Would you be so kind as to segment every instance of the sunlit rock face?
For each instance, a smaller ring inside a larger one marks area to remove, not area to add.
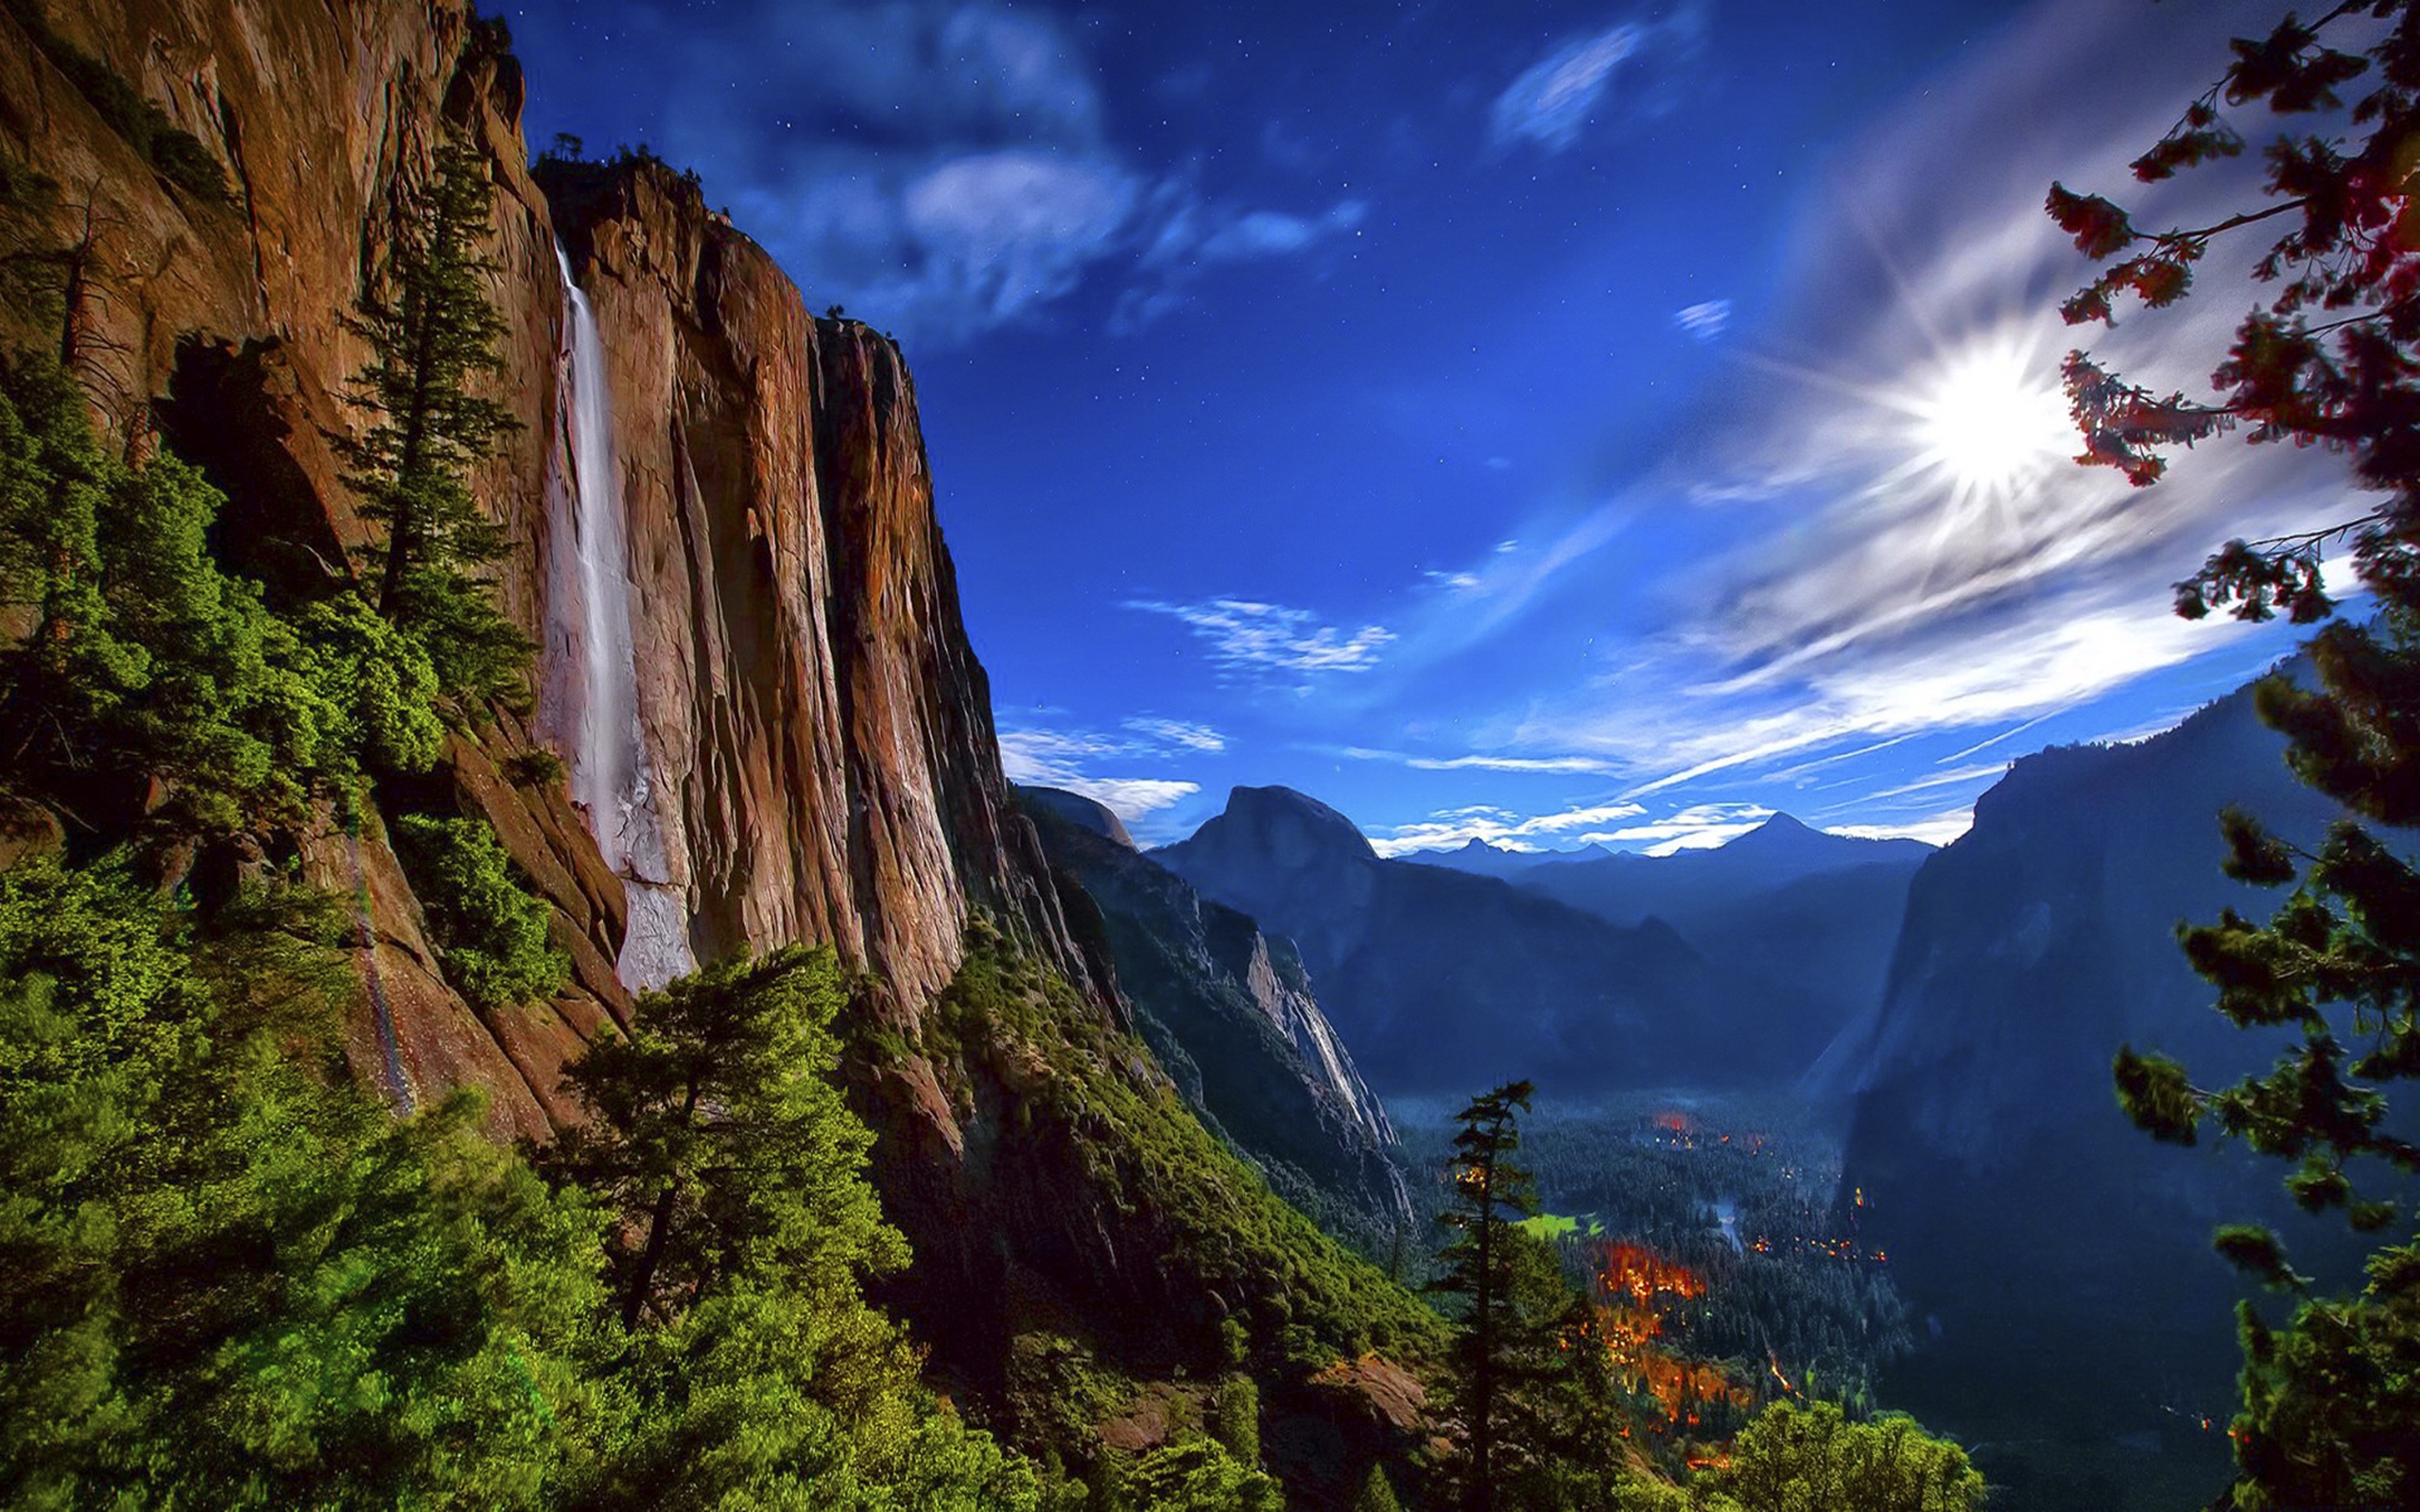
[[[1871,1199],[1866,1223],[1892,1253],[1905,1294],[1938,1325],[1937,1340],[1911,1364],[1911,1386],[1979,1419],[2011,1404],[2077,1402],[2079,1412],[2135,1411],[2125,1427],[2156,1428],[2161,1410],[2200,1390],[2213,1412],[2226,1403],[2235,1357],[2226,1314],[2236,1280],[2207,1248],[2212,1227],[2273,1206],[2280,1170],[2232,1151],[2158,1145],[2130,1125],[2114,1098],[2110,1063],[2121,1043],[2177,1054],[2206,1087],[2270,1060],[2279,1041],[2234,1030],[2212,1009],[2213,989],[2191,972],[2173,936],[2178,922],[2214,920],[2224,907],[2264,918],[2278,899],[2223,877],[2218,811],[2238,802],[2301,842],[2315,838],[2332,811],[2285,769],[2282,742],[2256,721],[2248,694],[2237,694],[2139,746],[2055,749],[2023,760],[1978,803],[1973,830],[1927,862],[1913,882],[1884,998],[1828,1050],[1810,1084],[1852,1115],[1847,1175]],[[2063,1387],[2086,1359],[2108,1389],[2080,1396]]]
[[[1236,788],[1226,808],[1184,841],[1150,853],[1202,892],[1297,943],[1327,1014],[1380,1093],[1470,1093],[1515,1077],[1568,1091],[1735,1080],[1741,1017],[1761,1010],[1758,1000],[1657,919],[1624,928],[1518,889],[1504,881],[1412,862],[1381,860],[1346,817],[1288,788]]]
[[[1383,1108],[1362,1079],[1343,1040],[1326,1019],[1292,943],[1266,936],[1249,917],[1211,901],[1127,842],[1115,814],[1079,795],[1045,787],[1020,787],[1017,800],[1035,819],[1052,865],[1074,877],[1101,911],[1120,988],[1131,1002],[1136,1025],[1196,1111],[1265,1172],[1277,1191],[1347,1235],[1379,1245],[1411,1219],[1409,1197],[1394,1158],[1398,1143]]]
[[[49,9],[57,30],[153,99],[227,171],[229,202],[208,203],[168,184],[141,163],[7,16],[0,14],[0,145],[60,185],[86,185],[108,209],[109,265],[132,270],[87,311],[125,429],[146,413],[234,500],[221,533],[240,555],[254,541],[297,541],[237,563],[272,586],[315,591],[371,538],[325,437],[361,424],[340,395],[371,352],[344,320],[391,240],[395,204],[449,127],[483,144],[494,185],[492,292],[506,329],[495,389],[521,423],[474,482],[512,542],[500,577],[504,606],[536,642],[579,622],[598,695],[635,705],[657,834],[604,855],[592,824],[617,795],[507,781],[508,759],[538,745],[579,757],[582,728],[622,730],[627,713],[529,725],[509,714],[454,741],[434,795],[487,818],[548,902],[575,975],[561,999],[516,1013],[477,1015],[444,986],[415,900],[374,822],[356,839],[331,823],[304,848],[311,879],[357,902],[366,994],[350,1043],[364,1076],[415,1105],[464,1085],[484,1089],[497,1132],[537,1135],[574,1111],[559,1091],[562,1061],[631,1001],[621,975],[634,885],[650,888],[657,959],[631,979],[648,986],[683,962],[797,940],[827,941],[878,982],[866,1009],[908,1026],[959,963],[970,909],[1085,982],[1030,828],[1011,808],[998,769],[984,677],[965,640],[905,366],[890,342],[855,323],[817,320],[772,262],[670,173],[650,165],[533,180],[519,126],[523,79],[452,0],[299,7],[269,0],[98,0]],[[566,604],[566,451],[577,446],[569,269],[589,293],[596,363],[588,405],[609,422],[624,538],[619,560],[587,576],[588,604]],[[9,340],[47,344],[25,309],[0,311]],[[622,628],[626,619],[631,688],[611,690]]]

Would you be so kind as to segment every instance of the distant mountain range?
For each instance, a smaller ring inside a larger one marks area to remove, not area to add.
[[[1152,851],[1151,858],[1297,943],[1328,1012],[1372,1081],[1385,1092],[1456,1094],[1518,1076],[1570,1092],[1677,1084],[1789,1086],[1876,987],[1908,877],[1927,849],[1910,842],[1848,841],[1781,818],[1719,850],[1661,859],[1621,855],[1517,863],[1518,852],[1464,850],[1437,858],[1380,859],[1349,818],[1291,789],[1241,787],[1190,839]],[[1802,886],[1819,877],[1841,884],[1825,889]]]

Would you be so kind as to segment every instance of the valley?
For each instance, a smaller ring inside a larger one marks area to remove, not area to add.
[[[491,1512],[2126,1512],[2420,1505],[2420,1147],[2394,1084],[2420,1077],[2420,445],[2418,249],[2420,8],[2394,0],[2234,43],[2218,87],[2101,8],[2060,4],[1521,11],[935,0],[708,6],[446,0],[0,0],[0,1506]],[[2130,170],[2145,183],[2240,151],[2220,108],[2353,109],[2364,157],[2271,155],[2321,188],[2217,227],[2305,212],[2271,264],[2300,270],[2231,351],[2219,408],[2130,386],[2048,335],[2180,299],[2213,231],[2153,232],[2063,180],[2180,79],[2204,92]],[[2317,526],[2285,453],[2355,467],[2376,512]],[[2160,456],[2235,428],[2273,441],[2239,472]]]

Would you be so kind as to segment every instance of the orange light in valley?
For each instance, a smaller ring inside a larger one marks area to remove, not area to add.
[[[1697,1423],[1700,1406],[1719,1401],[1746,1406],[1754,1394],[1719,1365],[1685,1359],[1653,1344],[1664,1335],[1664,1320],[1656,1304],[1705,1296],[1706,1280],[1693,1268],[1668,1259],[1640,1245],[1621,1241],[1605,1246],[1597,1279],[1601,1299],[1595,1310],[1595,1327],[1616,1368],[1635,1391],[1653,1397],[1668,1423],[1678,1426]]]
[[[1627,1297],[1643,1305],[1661,1294],[1688,1300],[1705,1295],[1705,1280],[1688,1266],[1663,1258],[1644,1246],[1625,1242],[1607,1246],[1598,1280],[1602,1292],[1610,1297]]]

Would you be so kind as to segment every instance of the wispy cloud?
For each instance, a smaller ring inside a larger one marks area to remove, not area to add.
[[[838,0],[811,7],[737,0],[706,12],[641,10],[616,19],[625,43],[651,60],[629,116],[661,121],[659,149],[703,173],[708,192],[774,252],[816,307],[840,301],[854,314],[919,340],[952,340],[1036,316],[1087,283],[1124,284],[1119,309],[1181,302],[1171,266],[1299,256],[1359,225],[1368,208],[1359,198],[1303,209],[1228,202],[1203,192],[1193,176],[1153,170],[1111,135],[1100,79],[1080,26],[1044,11],[978,0]]]
[[[1615,802],[1578,807],[1527,816],[1506,809],[1483,805],[1442,811],[1425,821],[1394,827],[1386,836],[1372,836],[1372,846],[1382,855],[1397,855],[1415,850],[1453,849],[1477,839],[1508,849],[1526,850],[1569,848],[1616,833],[1603,828],[1646,812],[1636,804]]]
[[[2152,387],[2203,391],[2241,312],[2245,258],[2213,258],[2197,299],[2103,332],[2068,332],[2054,307],[2089,271],[2039,207],[2053,177],[2083,188],[2129,185],[2129,157],[2160,135],[2209,60],[2149,43],[2168,18],[2083,0],[2052,0],[1987,56],[1934,85],[1847,154],[1809,229],[1787,323],[1759,332],[1738,375],[1664,468],[1611,482],[1606,502],[1523,533],[1533,544],[1471,570],[1487,583],[1479,611],[1443,608],[1406,627],[1417,654],[1519,634],[1527,641],[1604,623],[1605,605],[1651,605],[1645,633],[1604,632],[1622,653],[1599,664],[1585,688],[1544,691],[1494,723],[1492,746],[1512,755],[1592,753],[1636,780],[1625,798],[1805,777],[1817,764],[1945,729],[1979,737],[1943,765],[1969,772],[1967,760],[2041,719],[2116,696],[2199,658],[2253,665],[2282,649],[2282,632],[2174,619],[2168,586],[2226,537],[2277,535],[2323,522],[2342,496],[2340,458],[2220,441],[2176,457],[2169,480],[2147,491],[2069,461],[2077,444],[2058,421],[2058,356],[2078,339]],[[1593,52],[1564,50],[1524,81],[1541,144],[1566,140],[1581,100],[1625,78],[1632,55],[1611,44]],[[2150,218],[2191,224],[2247,188],[2224,176],[2168,189]],[[1698,516],[1694,549],[1642,560],[1632,523],[1716,503]],[[2047,123],[2017,141],[2005,136],[2010,118]],[[1939,416],[1963,403],[1974,414],[1945,430]],[[1958,438],[1981,436],[1982,471]]]
[[[1212,661],[1222,668],[1238,673],[1277,671],[1314,674],[1368,672],[1378,664],[1381,651],[1397,637],[1390,629],[1373,623],[1349,631],[1322,621],[1312,611],[1250,600],[1220,598],[1192,603],[1174,603],[1156,600],[1129,600],[1126,608],[1174,617],[1209,644]]]
[[[1495,99],[1491,113],[1492,133],[1499,146],[1526,141],[1552,154],[1569,146],[1592,125],[1663,112],[1676,101],[1672,72],[1695,55],[1703,38],[1703,18],[1693,6],[1666,18],[1626,20],[1564,43],[1520,74]]]
[[[1121,293],[1109,319],[1112,331],[1130,334],[1191,303],[1194,287],[1210,269],[1219,266],[1305,256],[1356,235],[1370,213],[1366,200],[1348,197],[1312,214],[1211,201],[1188,178],[1170,178],[1158,184],[1140,218],[1146,230],[1132,284]]]
[[[1125,719],[1122,728],[1147,740],[1158,743],[1166,747],[1203,752],[1218,752],[1226,748],[1226,737],[1219,730],[1205,724],[1160,717],[1142,716]]]
[[[1682,331],[1701,340],[1711,340],[1722,334],[1731,319],[1732,305],[1729,300],[1716,300],[1690,304],[1674,313],[1674,322]]]
[[[1564,774],[1604,774],[1618,770],[1616,765],[1600,757],[1578,756],[1528,757],[1492,754],[1471,754],[1450,757],[1432,757],[1362,747],[1346,747],[1336,753],[1350,759],[1391,762],[1414,769],[1435,771],[1478,770],[1515,773]]]
[[[1896,824],[1856,824],[1834,827],[1829,833],[1854,837],[1875,839],[1908,838],[1937,846],[1946,846],[1972,828],[1973,815],[1971,807],[1949,810],[1920,819]]]
[[[1001,730],[997,738],[1004,774],[1013,782],[1058,787],[1089,797],[1114,810],[1141,834],[1148,831],[1150,816],[1201,791],[1198,782],[1170,777],[1115,775],[1099,768],[1143,763],[1166,763],[1222,751],[1227,742],[1219,732],[1205,724],[1153,716],[1137,716],[1122,722],[1123,735],[1080,729],[1011,728]]]

